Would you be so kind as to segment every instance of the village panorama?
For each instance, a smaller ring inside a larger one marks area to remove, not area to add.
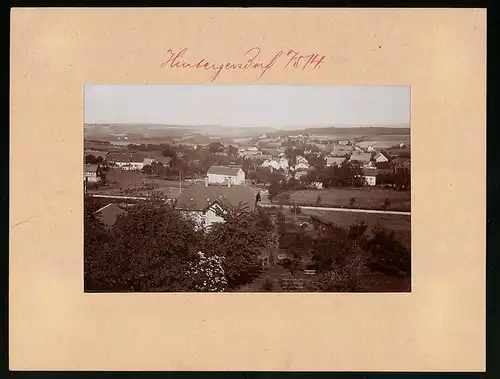
[[[338,87],[288,86],[204,86],[96,85],[85,87],[85,133],[83,165],[84,217],[84,288],[87,292],[411,292],[411,201],[410,88],[400,86]]]

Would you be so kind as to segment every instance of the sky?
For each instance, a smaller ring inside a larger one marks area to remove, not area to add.
[[[287,85],[215,85],[85,85],[85,123],[143,123],[181,125],[205,125],[271,127],[302,126],[306,127],[352,125],[368,126],[373,125],[410,124],[410,86],[309,86]]]

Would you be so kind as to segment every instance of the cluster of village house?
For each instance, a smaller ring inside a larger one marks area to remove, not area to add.
[[[243,211],[250,211],[254,210],[257,202],[257,193],[245,183],[245,173],[241,168],[235,167],[213,166],[208,170],[203,182],[195,183],[184,189],[176,200],[176,208],[192,217],[199,227],[209,228],[214,222],[224,222],[222,214],[232,208],[239,207]],[[111,226],[116,222],[118,216],[128,212],[114,204],[109,204],[95,212],[96,216],[106,225]]]
[[[176,207],[192,216],[199,226],[208,227],[215,222],[224,222],[220,214],[231,208],[241,206],[250,211],[255,208],[257,201],[257,192],[246,184],[245,172],[239,167],[211,166],[202,182],[194,183],[182,191],[176,202]],[[377,151],[371,146],[364,150],[357,146],[348,142],[341,141],[325,149],[327,154],[325,158],[327,166],[339,165],[346,160],[357,161],[362,165],[366,184],[371,186],[376,185],[376,176],[385,170],[393,171],[399,168],[410,169],[410,160],[405,158],[395,158],[396,165],[389,169],[383,169],[377,168],[378,164],[388,162],[388,157]],[[260,167],[266,167],[272,170],[284,170],[288,178],[294,177],[298,179],[312,168],[306,158],[302,156],[297,156],[295,165],[291,165],[282,148],[275,156],[265,156],[259,148],[255,147],[239,150],[239,155],[247,159],[260,158]],[[121,170],[140,170],[146,165],[156,162],[163,164],[168,164],[170,159],[137,152],[114,152],[104,153],[85,151],[86,155],[99,153],[106,162]],[[109,204],[95,212],[97,216],[107,225],[113,225],[120,214],[125,214],[125,210],[113,204]],[[85,182],[94,182],[99,181],[99,164],[85,164]],[[308,154],[313,152],[304,152]]]

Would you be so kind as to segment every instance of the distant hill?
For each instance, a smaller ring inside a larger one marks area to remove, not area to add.
[[[279,135],[298,134],[302,133],[307,134],[341,135],[343,134],[348,135],[358,135],[362,136],[377,135],[410,135],[410,127],[392,127],[384,126],[362,127],[357,126],[351,127],[347,126],[343,127],[330,126],[332,127],[315,127],[309,128],[279,131]]]
[[[243,137],[254,137],[262,134],[279,135],[284,136],[292,134],[354,135],[362,136],[385,135],[410,135],[410,128],[406,125],[377,125],[364,127],[353,125],[320,126],[316,127],[305,127],[301,128],[297,126],[286,128],[276,129],[278,128],[251,126],[237,127],[214,125],[181,125],[159,124],[115,123],[101,123],[99,124],[85,124],[85,137],[97,139],[109,139],[113,140],[125,136],[129,139],[138,139],[175,138],[190,135],[203,135],[207,136],[240,138]]]

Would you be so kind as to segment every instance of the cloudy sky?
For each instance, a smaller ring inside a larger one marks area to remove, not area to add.
[[[150,123],[180,125],[205,125],[278,127],[295,126],[327,126],[347,124],[368,126],[373,125],[408,124],[410,120],[410,86],[351,86],[347,87],[333,86],[263,85],[86,85],[85,90],[85,123]]]

